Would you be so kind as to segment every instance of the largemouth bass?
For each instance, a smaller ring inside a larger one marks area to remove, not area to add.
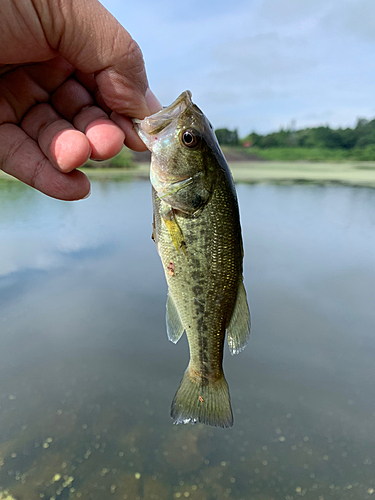
[[[170,106],[143,120],[134,120],[135,129],[152,154],[150,178],[151,176],[154,215],[153,228],[153,237],[163,265],[168,286],[168,293],[166,313],[167,333],[170,340],[176,344],[185,331],[188,339],[190,354],[190,362],[172,403],[171,415],[175,423],[201,422],[213,426],[230,427],[234,424],[228,387],[222,368],[223,351],[226,334],[231,355],[240,352],[247,344],[250,331],[250,316],[243,280],[243,249],[237,197],[230,172],[210,123],[202,112],[192,101],[190,92],[186,91]]]

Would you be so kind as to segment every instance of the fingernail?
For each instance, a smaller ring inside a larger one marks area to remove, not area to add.
[[[148,88],[145,95],[145,98],[147,106],[151,114],[153,114],[161,110],[162,109],[162,105],[161,104],[150,88]]]

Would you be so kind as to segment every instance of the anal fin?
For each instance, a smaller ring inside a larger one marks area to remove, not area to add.
[[[176,344],[181,337],[184,331],[184,328],[182,324],[176,307],[172,298],[170,294],[168,294],[166,309],[166,318],[167,334],[170,341]]]
[[[241,282],[238,292],[235,307],[229,324],[227,328],[227,340],[230,351],[232,355],[236,354],[242,351],[246,346],[249,338],[251,322],[249,309],[247,301],[246,293],[243,282]]]

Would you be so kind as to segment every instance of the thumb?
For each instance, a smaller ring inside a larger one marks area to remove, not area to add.
[[[140,48],[130,35],[112,15],[96,0],[62,0],[58,2],[54,0],[34,0],[34,5],[37,11],[44,33],[51,48],[55,50],[78,70],[86,74],[93,74],[101,96],[107,106],[112,110],[120,114],[141,119],[155,111],[147,107],[146,96],[146,91],[150,102],[147,78],[142,54]]]

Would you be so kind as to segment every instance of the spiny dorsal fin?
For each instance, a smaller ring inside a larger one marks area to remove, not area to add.
[[[243,282],[240,283],[235,306],[228,328],[227,326],[227,340],[230,351],[232,355],[237,354],[245,348],[249,338],[250,332],[250,314],[245,290]]]
[[[182,324],[177,310],[173,300],[169,293],[167,298],[166,313],[166,318],[167,334],[170,341],[176,344],[181,337],[184,331],[184,328]]]

